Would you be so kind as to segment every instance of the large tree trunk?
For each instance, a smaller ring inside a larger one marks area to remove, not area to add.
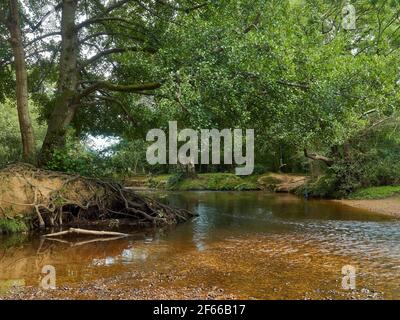
[[[22,42],[22,38],[19,17],[19,13],[17,0],[9,0],[9,14],[8,27],[10,34],[10,41],[13,52],[16,72],[16,87],[17,105],[19,122],[23,149],[23,161],[30,163],[35,163],[35,158],[36,148],[34,132],[29,112],[28,99],[28,92],[27,73],[24,48]]]
[[[48,130],[42,148],[40,156],[40,165],[46,164],[51,158],[53,151],[64,146],[68,127],[73,119],[80,101],[76,101],[76,96],[78,81],[78,67],[77,63],[78,57],[78,42],[77,31],[75,21],[78,0],[63,0],[62,5],[62,15],[61,28],[62,44],[60,60],[59,78],[56,102],[55,107],[48,122]]]

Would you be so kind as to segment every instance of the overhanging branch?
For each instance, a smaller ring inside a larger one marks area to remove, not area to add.
[[[156,0],[157,3],[164,5],[176,11],[181,11],[187,13],[199,9],[208,5],[209,3],[210,2],[206,2],[198,4],[197,4],[191,7],[180,7],[172,4],[167,1],[163,0]]]
[[[115,84],[105,81],[98,81],[100,82],[95,82],[90,86],[86,88],[81,92],[77,98],[78,100],[91,94],[96,91],[103,89],[116,92],[139,93],[145,91],[152,90],[160,88],[162,84],[159,82],[152,82],[139,84],[125,85],[121,85]]]
[[[111,36],[109,37],[116,36],[131,39],[140,42],[144,42],[148,40],[143,36],[137,35],[139,34],[134,35],[130,34],[126,34],[119,32],[113,32],[101,31],[103,32],[99,32],[87,35],[87,36],[79,41],[80,43],[84,43],[89,40],[93,38],[97,38],[101,36]]]
[[[324,162],[328,167],[332,166],[334,163],[333,159],[320,155],[316,154],[312,154],[308,153],[307,149],[305,147],[304,149],[304,156],[308,158],[313,160],[320,161]]]
[[[309,86],[307,84],[301,83],[290,82],[285,80],[278,80],[277,83],[285,86],[294,87],[303,90],[303,91],[307,91],[309,88]]]
[[[122,22],[127,24],[131,24],[131,22],[129,20],[117,17],[97,17],[95,18],[91,18],[84,21],[80,23],[76,26],[76,29],[79,30],[92,24],[98,23],[109,22],[107,21]]]

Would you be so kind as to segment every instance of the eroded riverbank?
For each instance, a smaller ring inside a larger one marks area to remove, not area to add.
[[[297,299],[399,299],[400,271],[400,222],[328,201],[304,201],[290,195],[273,195],[260,192],[239,193],[235,192],[181,192],[177,193],[158,193],[159,197],[172,204],[180,204],[199,213],[199,217],[172,230],[158,231],[150,230],[136,234],[129,238],[110,242],[75,245],[78,241],[68,244],[34,238],[2,249],[0,256],[0,277],[3,287],[3,297],[31,299],[55,298],[70,299]],[[48,291],[38,289],[42,267],[49,264],[57,269],[57,289]],[[353,265],[357,271],[356,290],[346,290],[341,287],[343,265]],[[19,287],[4,294],[13,279]]]

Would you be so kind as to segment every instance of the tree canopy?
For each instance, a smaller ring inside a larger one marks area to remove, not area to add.
[[[40,121],[49,125],[41,152],[41,163],[49,161],[54,150],[65,145],[67,131],[73,127],[75,136],[95,135],[116,136],[129,141],[143,140],[147,131],[153,127],[165,128],[170,120],[178,121],[179,127],[204,128],[255,128],[258,159],[264,162],[266,153],[277,156],[278,150],[290,150],[292,154],[301,152],[310,158],[327,159],[340,156],[349,144],[384,125],[397,123],[399,96],[400,5],[398,1],[374,0],[337,1],[309,0],[263,1],[151,0],[41,0],[37,1],[19,0],[20,17],[27,66],[30,98],[40,107]],[[14,93],[13,58],[7,29],[3,22],[0,26],[0,98],[12,97]],[[354,26],[348,29],[344,22],[348,14],[346,7],[351,3],[355,10]],[[7,17],[8,1],[2,1],[0,8],[3,17]]]

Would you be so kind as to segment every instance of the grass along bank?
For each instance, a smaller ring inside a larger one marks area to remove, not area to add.
[[[391,197],[398,195],[400,198],[400,186],[380,186],[378,187],[373,187],[365,188],[358,190],[351,194],[348,198],[352,200],[373,199],[383,199]]]
[[[299,175],[274,173],[270,173],[246,176],[240,176],[230,173],[205,173],[201,174],[197,174],[196,177],[188,178],[178,174],[160,175],[148,177],[142,176],[125,179],[124,184],[134,188],[147,188],[167,190],[186,191],[211,190],[212,191],[238,191],[267,190],[281,192],[292,192],[307,181],[307,177]]]

